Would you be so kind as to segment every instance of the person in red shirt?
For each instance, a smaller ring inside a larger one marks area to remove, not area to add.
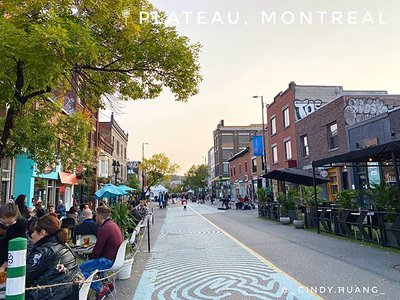
[[[119,247],[123,241],[123,237],[120,229],[116,223],[111,220],[111,211],[109,207],[105,206],[99,206],[96,211],[96,221],[100,226],[97,233],[97,240],[89,260],[81,264],[80,268],[83,275],[88,278],[95,269],[102,270],[110,268],[113,264],[117,254]],[[99,282],[93,282],[90,287],[96,291],[96,300],[104,299],[111,291],[109,286],[104,286]]]

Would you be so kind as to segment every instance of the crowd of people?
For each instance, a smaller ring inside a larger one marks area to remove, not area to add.
[[[5,272],[7,267],[8,241],[18,237],[28,238],[28,249],[26,267],[26,288],[41,286],[55,285],[51,287],[30,289],[26,291],[26,299],[71,299],[73,292],[73,285],[56,285],[58,283],[81,281],[89,276],[95,269],[106,269],[111,267],[116,257],[118,249],[122,242],[123,238],[120,228],[111,218],[111,210],[105,202],[100,202],[94,214],[91,207],[91,203],[84,203],[79,207],[73,206],[67,211],[64,203],[61,199],[56,208],[52,204],[45,209],[39,201],[35,202],[35,208],[31,209],[26,206],[26,195],[19,195],[16,199],[0,206],[0,273]],[[78,237],[85,235],[93,235],[97,237],[90,258],[79,265],[77,261],[76,255],[70,246]],[[96,292],[96,300],[103,299],[114,289],[112,283],[103,284],[99,282],[94,282],[90,285]],[[132,214],[134,218],[144,218],[148,211],[146,201],[132,204]]]

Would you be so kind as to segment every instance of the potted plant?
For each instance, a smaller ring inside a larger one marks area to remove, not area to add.
[[[277,200],[279,204],[280,219],[281,224],[286,225],[290,223],[290,219],[288,216],[287,203],[287,199],[285,194],[281,192],[277,194]]]
[[[303,202],[302,202],[305,207],[305,222],[306,226],[313,227],[317,227],[316,218],[315,202],[314,187],[312,186],[308,187],[303,187]],[[317,197],[317,202],[320,206],[323,201],[322,197],[321,199],[322,188],[318,186],[316,187]]]
[[[289,215],[291,221],[295,220],[297,216],[296,209],[297,211],[298,206],[300,206],[300,198],[298,190],[294,188],[289,188],[286,194],[287,203],[288,217]]]
[[[296,218],[293,222],[293,223],[297,229],[301,229],[303,228],[305,223],[304,218],[304,214],[301,210],[297,209],[299,210],[296,210]]]
[[[112,218],[114,222],[118,225],[124,238],[129,240],[130,235],[129,231],[135,228],[137,221],[130,213],[129,204],[122,202],[115,202],[115,203],[111,211]],[[118,279],[126,279],[130,278],[133,262],[134,262],[132,250],[132,245],[128,244],[126,252],[126,255],[124,264],[118,275],[117,274]]]
[[[388,213],[383,214],[383,219],[384,228],[386,236],[386,244],[390,246],[398,246],[398,240],[391,230],[396,217],[393,213],[398,212],[400,207],[397,197],[397,190],[395,186],[384,182],[380,184],[373,184],[370,189],[367,190],[366,193],[373,202],[377,210],[382,210]],[[378,214],[377,216],[382,216]]]
[[[257,190],[257,194],[258,206],[259,216],[266,216],[265,205],[266,207],[267,197],[267,193],[266,189],[262,188],[260,188]]]

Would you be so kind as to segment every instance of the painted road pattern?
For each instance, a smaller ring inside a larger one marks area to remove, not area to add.
[[[307,293],[307,289],[300,283],[276,267],[265,258],[259,255],[202,216],[202,214],[213,213],[225,213],[209,207],[195,205],[185,211],[180,207],[173,207],[169,208],[161,230],[134,296],[133,300],[164,299],[216,299],[321,299],[318,295]]]

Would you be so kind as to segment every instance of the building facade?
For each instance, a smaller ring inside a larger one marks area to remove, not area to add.
[[[99,158],[99,165],[98,169],[100,170],[98,176],[108,178],[110,182],[118,185],[127,181],[127,156],[128,134],[119,126],[114,117],[112,112],[110,122],[99,122],[99,138],[105,142],[101,143],[104,147]],[[109,146],[111,146],[112,150],[110,155],[110,150]]]
[[[310,170],[312,161],[345,153],[351,150],[347,136],[347,127],[358,128],[358,135],[362,131],[368,130],[366,128],[362,129],[355,125],[363,121],[386,113],[395,107],[400,106],[400,96],[396,95],[388,95],[379,91],[362,94],[361,92],[345,91],[343,95],[320,108],[319,110],[296,122],[298,168],[305,170]],[[327,189],[328,200],[333,201],[337,191],[351,187],[355,187],[354,183],[351,179],[351,174],[348,168],[337,167],[328,168],[323,172],[330,180]],[[360,144],[361,140],[356,142],[353,137],[351,144]],[[349,133],[353,136],[355,133]],[[366,126],[365,122],[362,126]]]
[[[212,184],[216,197],[222,196],[230,195],[230,176],[228,159],[247,147],[252,137],[256,132],[261,130],[262,124],[253,124],[246,126],[226,126],[223,119],[217,126],[213,133],[214,147],[214,155],[215,165],[214,163],[215,176],[212,180],[213,184]]]

